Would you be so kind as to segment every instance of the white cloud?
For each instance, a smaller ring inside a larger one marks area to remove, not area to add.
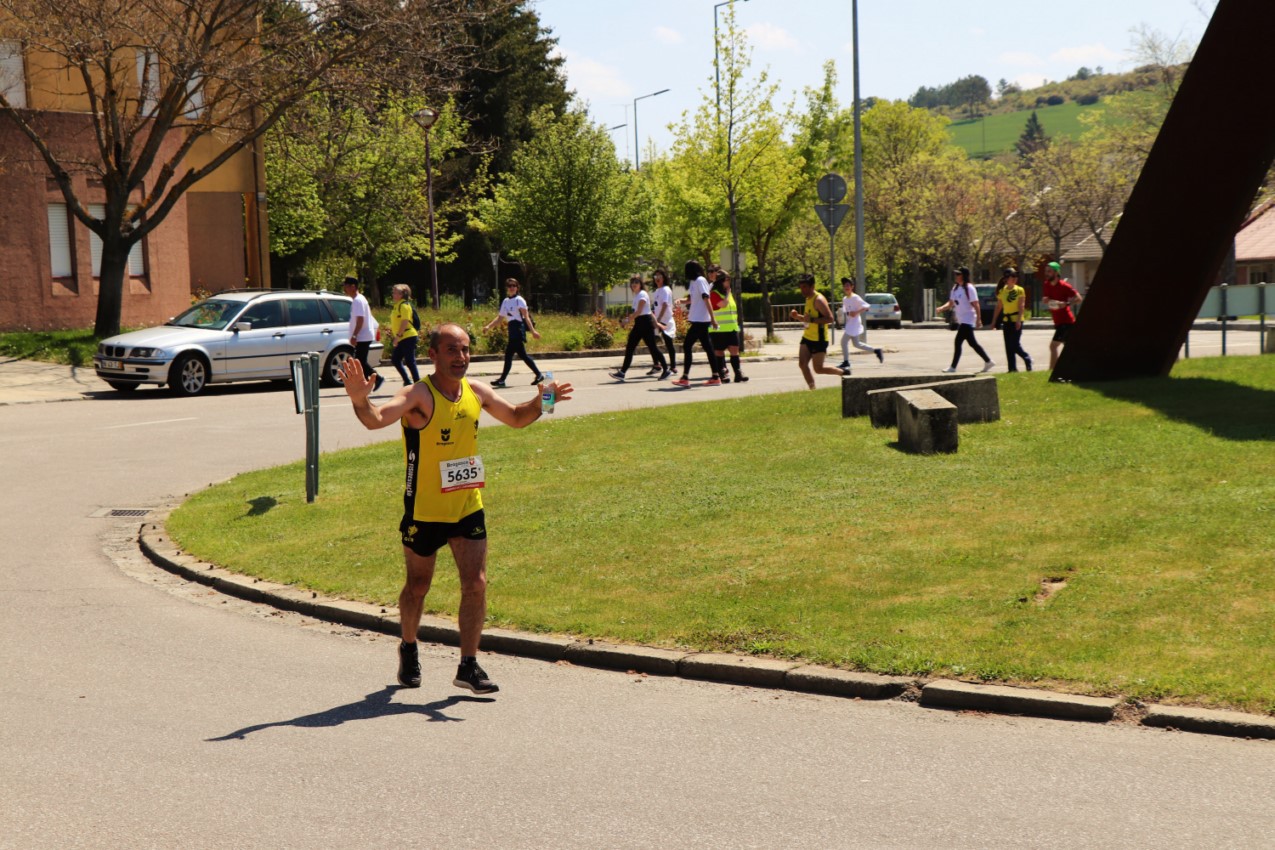
[[[1037,55],[1029,52],[1021,51],[1011,51],[999,55],[998,60],[1003,63],[1008,65],[1022,67],[1039,67],[1045,64],[1044,60]]]
[[[1108,48],[1102,44],[1094,44],[1074,47],[1061,48],[1050,55],[1050,60],[1074,67],[1085,65],[1089,66],[1103,64],[1111,65],[1120,63],[1124,57],[1119,53]]]
[[[664,45],[678,45],[683,43],[684,39],[681,33],[674,29],[663,26],[657,26],[654,31],[655,39]]]
[[[974,37],[981,37],[986,34],[986,30],[981,27],[971,27],[969,30],[969,34]]]
[[[1016,76],[1012,82],[1019,86],[1022,90],[1028,90],[1040,87],[1046,82],[1047,78],[1045,75],[1036,73],[1029,73]]]
[[[560,49],[559,53],[563,56],[567,79],[580,98],[585,101],[625,99],[632,97],[633,89],[620,78],[620,71],[614,66],[605,64],[594,59]]]
[[[749,41],[764,50],[779,50],[796,49],[799,45],[798,41],[785,29],[769,23],[760,23],[749,26],[745,31]]]

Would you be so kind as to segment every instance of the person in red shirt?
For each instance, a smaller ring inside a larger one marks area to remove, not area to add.
[[[1050,262],[1045,269],[1042,293],[1046,307],[1050,310],[1055,329],[1050,345],[1050,371],[1055,368],[1060,352],[1068,334],[1076,319],[1071,309],[1082,301],[1082,297],[1070,283],[1060,277],[1061,266],[1056,262]]]

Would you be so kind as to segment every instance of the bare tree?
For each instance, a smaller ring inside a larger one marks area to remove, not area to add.
[[[102,253],[95,333],[106,337],[119,331],[123,284],[129,250],[163,221],[188,189],[249,147],[298,101],[316,91],[371,98],[386,89],[444,91],[468,69],[471,57],[466,34],[471,26],[507,0],[127,0],[0,0],[0,32],[20,42],[27,54],[69,76],[91,132],[90,155],[46,112],[15,107],[0,93],[0,120],[11,120],[29,140],[77,219],[101,239]],[[104,213],[94,217],[71,181],[76,173],[101,186]],[[187,159],[200,140],[208,140],[211,156]]]

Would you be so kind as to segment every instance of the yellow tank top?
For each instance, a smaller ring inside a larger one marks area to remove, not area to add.
[[[815,305],[819,296],[815,295],[805,300],[805,316],[812,321],[805,328],[802,339],[818,342],[826,341],[827,337],[826,324],[813,322],[820,315]]]
[[[409,427],[405,420],[401,420],[406,470],[404,497],[404,515],[421,522],[440,522],[453,523],[483,508],[480,489],[462,489],[442,493],[440,462],[476,456],[478,421],[482,406],[466,379],[462,379],[459,399],[454,402],[445,396],[434,386],[431,375],[421,380],[429,389],[434,399],[434,412],[428,424],[420,430]]]

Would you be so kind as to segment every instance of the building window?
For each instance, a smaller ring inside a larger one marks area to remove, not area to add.
[[[202,75],[196,75],[189,80],[186,86],[187,94],[186,109],[182,117],[193,119],[201,117],[205,109],[205,93],[204,89],[205,79]]]
[[[19,41],[0,39],[0,91],[12,108],[26,108],[27,104],[23,54]]]
[[[51,267],[51,277],[56,278],[71,278],[73,273],[69,220],[66,203],[49,203],[47,209]]]
[[[140,277],[144,275],[144,268],[142,248],[140,240],[132,246],[129,253],[126,274],[133,277]],[[90,232],[91,265],[93,277],[101,277],[101,262],[103,243],[96,233]],[[91,216],[100,220],[105,216],[105,206],[101,204],[88,204],[87,208]]]

